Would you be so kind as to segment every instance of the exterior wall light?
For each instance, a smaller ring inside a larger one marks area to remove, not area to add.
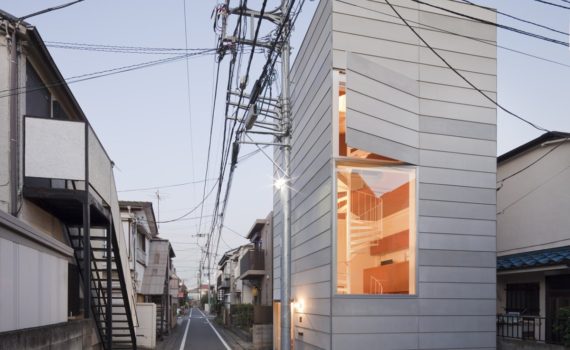
[[[294,308],[297,313],[303,313],[305,304],[303,299],[299,299],[294,302]]]

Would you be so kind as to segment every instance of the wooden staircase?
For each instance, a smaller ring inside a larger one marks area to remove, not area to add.
[[[84,265],[84,256],[90,257],[90,293],[91,314],[95,322],[104,350],[119,349],[136,349],[136,336],[124,278],[117,241],[117,237],[113,229],[90,229],[89,246],[85,250],[83,230],[76,228],[67,229],[69,239],[71,243],[82,281],[85,282],[86,273]]]

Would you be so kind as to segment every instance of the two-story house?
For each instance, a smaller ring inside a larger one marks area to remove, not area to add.
[[[65,81],[36,28],[30,24],[0,10],[0,316],[0,343],[8,348],[25,348],[28,343],[37,344],[37,348],[136,348],[135,328],[137,321],[135,302],[113,171],[113,163]]]

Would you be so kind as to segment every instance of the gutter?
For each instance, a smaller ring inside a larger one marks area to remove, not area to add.
[[[18,153],[19,143],[18,120],[18,93],[16,92],[18,87],[18,66],[17,43],[17,29],[19,25],[19,22],[13,24],[13,30],[10,41],[10,81],[9,88],[11,92],[10,101],[10,211],[12,215],[16,217],[18,214],[18,189],[19,185],[18,172]],[[7,34],[8,37],[8,24],[6,24]]]

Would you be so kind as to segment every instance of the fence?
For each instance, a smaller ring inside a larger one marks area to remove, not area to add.
[[[497,315],[497,336],[499,337],[516,339],[542,342],[550,344],[563,344],[565,336],[570,332],[570,319],[557,319],[535,316],[509,315]]]

